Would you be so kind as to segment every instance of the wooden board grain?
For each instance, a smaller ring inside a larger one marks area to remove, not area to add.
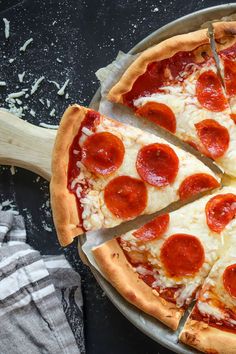
[[[24,168],[36,173],[49,181],[51,177],[51,159],[52,151],[56,135],[56,131],[36,126],[29,123],[6,111],[0,111],[0,164],[7,165],[12,165]]]

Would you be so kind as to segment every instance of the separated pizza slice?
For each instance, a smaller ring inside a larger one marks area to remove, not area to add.
[[[236,354],[236,247],[235,232],[236,224],[234,219],[228,229],[232,238],[230,246],[226,248],[220,259],[215,263],[200,292],[196,303],[180,335],[180,340],[185,343],[192,346],[205,353],[232,354]]]
[[[86,231],[112,227],[143,214],[150,214],[162,209],[176,200],[188,198],[193,195],[219,186],[219,178],[207,167],[192,155],[156,136],[131,126],[125,125],[106,117],[91,109],[85,108],[75,104],[67,109],[61,121],[54,148],[52,162],[52,177],[50,186],[54,220],[60,242],[63,246],[69,244],[75,236],[79,235]]]
[[[219,23],[213,23],[215,41],[216,43],[216,48],[220,62],[220,66],[224,82],[226,94],[229,101],[230,106],[231,110],[231,118],[236,125],[236,22],[219,22]]]
[[[217,69],[209,42],[207,30],[200,30],[192,33],[176,36],[166,40],[144,51],[127,69],[119,81],[109,92],[108,99],[131,107],[137,116],[142,116],[167,130],[215,161],[223,170],[232,176],[236,176],[236,127],[230,115],[231,111],[220,79],[217,73]]]
[[[220,250],[224,242],[224,237],[228,238],[227,231],[236,232],[236,223],[233,219],[236,212],[236,188],[226,187],[212,195],[204,197],[173,212],[159,216],[139,229],[131,231],[115,239],[109,241],[93,249],[94,256],[98,265],[108,281],[113,285],[124,298],[148,314],[158,319],[174,330],[178,327],[181,317],[188,306],[195,297],[196,293],[219,255]]]

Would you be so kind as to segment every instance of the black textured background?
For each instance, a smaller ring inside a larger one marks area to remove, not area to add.
[[[70,79],[67,91],[70,97],[66,100],[56,94],[56,88],[45,80],[36,93],[24,102],[37,113],[34,118],[28,113],[23,118],[35,124],[42,122],[57,124],[63,111],[69,103],[88,104],[99,85],[94,74],[97,69],[106,65],[112,61],[119,50],[127,51],[138,42],[156,29],[177,18],[203,8],[225,3],[224,1],[184,0],[89,0],[85,1],[79,0],[34,0],[28,1],[0,0],[0,81],[5,80],[8,84],[7,88],[0,88],[0,106],[4,106],[6,94],[32,85],[35,79],[45,74],[46,79],[53,80],[63,84],[66,79]],[[123,317],[102,292],[89,270],[79,261],[75,244],[65,250],[67,257],[82,276],[84,304],[86,350],[88,354],[164,354],[172,352],[162,347],[141,333]],[[48,182],[29,172],[17,168],[13,176],[8,167],[1,167],[0,172],[0,202],[10,199],[16,210],[24,215],[30,243],[44,254],[57,254],[63,252],[56,239],[49,204]],[[5,42],[3,16],[10,20],[10,38]],[[34,40],[25,53],[20,53],[19,48],[31,36]],[[39,103],[38,98],[49,99],[54,104],[49,108]],[[17,74],[26,71],[25,84],[19,84]],[[56,111],[56,117],[50,117],[49,113],[53,107]],[[13,64],[8,63],[9,58],[15,58]],[[57,62],[56,58],[62,59],[62,63]]]

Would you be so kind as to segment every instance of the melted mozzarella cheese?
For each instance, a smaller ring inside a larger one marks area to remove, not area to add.
[[[197,173],[207,173],[219,180],[210,169],[192,155],[168,143],[164,140],[154,135],[133,127],[128,127],[117,123],[108,119],[103,118],[97,127],[95,132],[109,132],[117,136],[122,140],[125,147],[125,153],[122,165],[113,173],[109,176],[104,176],[97,177],[89,172],[79,160],[77,164],[80,169],[80,174],[72,183],[72,188],[77,184],[81,185],[85,184],[85,181],[89,181],[89,186],[85,197],[81,198],[80,192],[77,195],[84,210],[82,215],[83,221],[83,225],[86,230],[94,230],[103,227],[112,227],[120,224],[123,220],[114,216],[107,207],[104,200],[104,196],[103,192],[108,182],[116,177],[124,175],[140,179],[136,169],[136,160],[138,152],[143,146],[154,143],[168,144],[176,153],[179,159],[179,168],[177,176],[173,184],[162,188],[157,188],[146,183],[148,198],[147,204],[143,214],[150,214],[155,212],[164,208],[173,202],[179,200],[178,191],[179,187],[183,180],[190,175]],[[79,143],[81,147],[90,134],[89,129],[83,129]]]
[[[161,87],[161,92],[156,93],[136,99],[134,102],[134,107],[140,107],[144,105],[148,102],[157,102],[166,104],[174,112],[176,119],[176,136],[185,141],[191,141],[201,146],[201,142],[196,132],[195,124],[206,119],[213,119],[228,129],[230,140],[229,146],[225,154],[216,160],[216,163],[227,173],[236,177],[236,125],[230,117],[231,111],[229,107],[222,112],[215,112],[208,110],[201,106],[197,99],[195,90],[197,78],[196,71],[191,76],[186,79],[183,84]],[[215,66],[210,66],[201,69],[200,74],[209,69],[216,72]]]

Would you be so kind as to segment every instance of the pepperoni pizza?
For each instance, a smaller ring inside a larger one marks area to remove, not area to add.
[[[100,268],[107,279],[127,300],[145,312],[155,317],[174,330],[178,327],[181,318],[188,306],[192,302],[212,267],[219,257],[225,244],[235,238],[236,224],[234,217],[236,212],[236,188],[225,187],[216,193],[189,204],[173,212],[159,216],[137,230],[131,231],[115,239],[109,241],[97,247],[93,251],[96,260]],[[232,292],[235,291],[235,284],[229,284],[233,276],[229,275],[226,280],[227,286],[232,288]],[[236,325],[235,320],[232,325]]]
[[[219,179],[212,171],[196,158],[190,154],[154,135],[133,127],[122,124],[106,117],[90,109],[75,105],[67,109],[62,119],[57,136],[53,153],[51,191],[51,197],[54,220],[61,245],[68,245],[74,237],[86,231],[112,227],[143,214],[150,214],[162,209],[174,201],[181,199],[186,199],[196,194],[219,186]]]
[[[236,187],[225,187],[171,213],[158,216],[138,229],[126,233],[94,248],[93,253],[99,267],[109,282],[131,303],[175,330],[189,305],[197,298],[196,303],[180,335],[180,340],[206,353],[231,354],[236,353],[236,237]],[[219,177],[194,156],[152,134],[118,122],[90,109],[75,105],[66,110],[60,125],[53,153],[51,189],[51,197],[54,219],[60,243],[66,245],[83,232],[111,227],[144,214],[151,214],[164,208],[175,201],[188,199],[199,193],[219,187]],[[236,23],[213,23],[219,66],[216,64],[207,31],[203,30],[170,38],[145,51],[135,60],[108,94],[110,100],[130,107],[137,116],[142,116],[175,135],[215,161],[228,175],[236,176]]]
[[[225,81],[227,90],[225,91],[218,73],[209,41],[207,30],[200,30],[192,33],[176,36],[166,40],[146,50],[130,65],[116,85],[110,90],[108,97],[111,101],[120,103],[129,106],[137,116],[142,116],[164,128],[212,159],[228,174],[236,177],[236,128],[232,111],[232,101],[229,102],[227,93],[236,91],[232,78],[236,71],[235,62],[227,63]],[[236,24],[232,24],[230,28],[236,29]]]

